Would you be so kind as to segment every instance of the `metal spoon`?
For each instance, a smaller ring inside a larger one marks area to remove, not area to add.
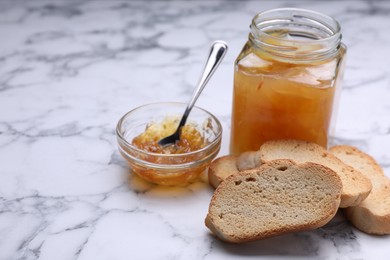
[[[212,46],[205,66],[201,77],[198,84],[197,88],[193,94],[192,98],[188,104],[179,124],[176,130],[173,134],[166,137],[158,141],[158,145],[165,146],[173,144],[180,140],[181,132],[182,127],[184,126],[189,115],[195,103],[206,85],[218,66],[221,62],[226,53],[228,48],[226,43],[222,41],[215,41]]]

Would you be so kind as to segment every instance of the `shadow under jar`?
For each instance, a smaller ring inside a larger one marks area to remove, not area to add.
[[[234,86],[232,116],[230,153],[237,154],[251,150],[258,150],[261,144],[269,140],[282,139],[299,139],[313,142],[327,148],[329,135],[334,121],[340,82],[342,77],[346,50],[346,46],[341,43],[341,35],[340,26],[337,21],[326,15],[316,12],[302,9],[288,8],[270,10],[260,13],[253,18],[249,38],[235,62]]]
[[[120,154],[128,161],[130,167],[135,174],[148,181],[153,183],[165,185],[184,185],[196,181],[201,174],[206,170],[210,163],[217,155],[220,149],[222,134],[222,127],[218,119],[213,115],[207,111],[198,107],[193,107],[186,124],[183,128],[180,142],[184,142],[175,148],[175,146],[161,147],[156,143],[162,138],[173,133],[176,128],[185,109],[187,104],[181,103],[168,102],[166,103],[156,103],[144,105],[132,110],[126,114],[119,120],[116,131]]]

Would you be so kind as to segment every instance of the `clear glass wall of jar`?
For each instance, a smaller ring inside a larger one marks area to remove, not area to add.
[[[344,65],[346,49],[345,45],[341,43],[341,33],[339,23],[329,16],[320,13],[302,9],[288,8],[270,10],[256,15],[253,19],[248,40],[235,62],[235,68],[230,151],[235,154],[251,150],[258,150],[261,144],[268,140],[283,139],[298,139],[314,142],[326,148],[328,144],[328,138],[337,99],[337,95]]]

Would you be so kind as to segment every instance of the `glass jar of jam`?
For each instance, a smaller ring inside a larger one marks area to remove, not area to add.
[[[340,82],[342,76],[346,47],[341,41],[340,27],[337,21],[326,15],[316,12],[302,9],[288,8],[268,10],[257,15],[253,18],[249,38],[235,62],[234,84],[230,150],[232,154],[237,154],[251,150],[258,150],[261,144],[268,140],[283,139],[298,139],[314,142],[326,148],[333,114]]]

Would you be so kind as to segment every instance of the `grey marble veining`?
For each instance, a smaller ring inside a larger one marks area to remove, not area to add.
[[[356,230],[339,214],[331,223],[317,230],[288,235],[242,245],[225,244],[214,238],[203,225],[212,191],[204,179],[186,187],[167,188],[147,183],[132,175],[116,149],[115,128],[118,119],[129,110],[145,103],[171,100],[186,102],[190,97],[212,41],[222,39],[229,43],[229,52],[197,103],[213,113],[222,121],[224,131],[221,155],[228,153],[233,71],[233,62],[247,38],[250,20],[257,12],[276,7],[300,7],[321,11],[334,17],[341,23],[344,41],[348,47],[347,64],[334,136],[334,143],[352,144],[371,154],[383,167],[386,175],[390,177],[390,68],[388,61],[390,54],[390,1],[221,1],[0,1],[0,259],[268,259],[386,259],[390,257],[389,237],[370,236]]]

